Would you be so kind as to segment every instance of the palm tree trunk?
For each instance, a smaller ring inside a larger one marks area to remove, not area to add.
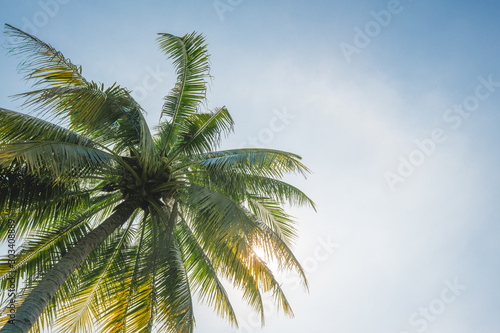
[[[0,331],[2,333],[25,333],[30,330],[52,298],[67,279],[93,251],[96,247],[104,241],[111,233],[128,220],[134,211],[139,207],[139,203],[128,199],[116,207],[112,215],[107,218],[104,222],[78,242],[76,246],[69,250],[57,264],[48,272],[37,286],[33,290],[16,312],[13,323],[6,323]]]

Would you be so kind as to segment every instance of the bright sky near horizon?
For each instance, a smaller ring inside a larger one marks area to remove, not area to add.
[[[253,146],[282,149],[298,153],[313,172],[306,181],[297,176],[286,179],[304,190],[318,205],[317,213],[309,209],[292,209],[299,223],[300,234],[295,251],[306,269],[310,285],[310,293],[297,286],[295,276],[280,276],[295,313],[293,320],[269,310],[264,329],[234,292],[233,297],[241,327],[236,331],[205,306],[196,307],[197,332],[252,332],[295,333],[301,332],[388,333],[438,332],[443,333],[497,333],[500,326],[500,259],[500,151],[499,147],[500,103],[500,4],[496,1],[405,0],[271,1],[228,0],[187,1],[155,0],[139,2],[128,1],[64,0],[14,1],[0,0],[0,22],[16,26],[51,44],[80,66],[88,79],[128,87],[147,112],[150,126],[157,124],[163,97],[172,88],[175,76],[171,63],[159,52],[155,40],[158,31],[181,35],[194,31],[203,32],[210,46],[213,79],[208,94],[208,108],[226,105],[236,122],[235,133],[224,141],[223,148]],[[8,97],[31,89],[16,71],[19,59],[7,55],[5,49],[0,54],[0,107],[20,111],[20,101]]]

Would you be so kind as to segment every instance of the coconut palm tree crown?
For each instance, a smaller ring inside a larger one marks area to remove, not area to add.
[[[177,77],[175,85],[164,101],[159,125],[152,133],[145,120],[141,106],[132,98],[128,90],[115,84],[109,87],[84,79],[81,69],[48,44],[10,25],[6,25],[11,52],[25,57],[19,68],[27,79],[34,81],[34,90],[19,95],[36,114],[30,115],[0,108],[0,185],[1,239],[6,240],[9,232],[6,221],[15,220],[17,237],[23,241],[22,250],[11,266],[5,258],[0,273],[1,288],[7,291],[14,275],[18,283],[17,311],[13,321],[5,314],[2,332],[37,332],[51,326],[62,332],[192,332],[194,327],[193,294],[233,325],[237,325],[236,317],[222,282],[227,281],[242,292],[243,299],[264,318],[263,294],[271,292],[277,307],[292,316],[290,305],[266,260],[276,261],[278,269],[295,270],[308,287],[303,270],[290,249],[296,233],[293,220],[284,210],[282,203],[315,206],[301,190],[280,180],[287,173],[305,174],[309,172],[296,154],[271,149],[240,149],[217,151],[221,139],[233,130],[233,121],[225,106],[211,111],[203,109],[209,71],[209,57],[204,37],[196,32],[180,37],[162,33],[157,36],[159,47],[173,62]],[[259,248],[267,255],[263,259],[255,253]],[[4,306],[9,300],[4,292]]]

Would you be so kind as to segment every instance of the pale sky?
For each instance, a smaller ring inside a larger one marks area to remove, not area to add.
[[[310,294],[297,287],[295,276],[280,276],[296,316],[292,320],[269,310],[262,330],[249,309],[232,293],[241,329],[233,329],[206,306],[196,307],[197,332],[262,332],[285,333],[311,332],[376,333],[433,332],[446,333],[497,333],[500,326],[500,260],[499,150],[500,100],[500,5],[495,1],[404,0],[378,1],[254,1],[244,0],[170,1],[105,1],[61,0],[19,1],[0,0],[0,21],[21,28],[59,49],[76,64],[82,65],[85,77],[110,85],[115,82],[130,89],[148,113],[147,119],[152,127],[157,123],[163,96],[172,88],[175,76],[170,62],[159,52],[155,40],[158,31],[181,35],[195,31],[205,34],[210,48],[213,78],[208,96],[208,108],[226,105],[236,122],[235,133],[225,140],[223,148],[255,146],[287,150],[299,154],[313,173],[306,181],[297,176],[286,179],[301,188],[317,203],[318,213],[308,209],[293,209],[301,233],[295,249],[308,274]],[[0,107],[21,111],[20,102],[8,97],[30,89],[16,71],[18,60],[2,51],[0,55]]]

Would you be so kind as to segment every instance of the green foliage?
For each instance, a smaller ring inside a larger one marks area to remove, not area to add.
[[[159,33],[158,46],[173,62],[177,75],[177,83],[165,98],[159,126],[151,134],[141,108],[126,89],[114,84],[109,87],[84,79],[81,69],[51,46],[16,28],[6,25],[12,54],[25,57],[18,69],[37,89],[18,95],[35,114],[29,115],[0,108],[0,207],[1,215],[0,239],[5,241],[7,236],[6,219],[15,219],[22,251],[12,269],[4,258],[0,270],[0,286],[6,291],[8,276],[13,272],[23,279],[24,287],[18,290],[18,299],[23,300],[64,255],[104,220],[119,203],[131,198],[140,202],[140,209],[108,238],[76,269],[62,286],[31,331],[36,333],[49,325],[65,332],[192,332],[194,328],[193,296],[212,307],[219,316],[237,327],[237,319],[223,283],[227,281],[243,292],[243,299],[264,318],[263,296],[271,292],[278,308],[291,317],[293,313],[280,284],[266,261],[277,262],[279,269],[297,271],[307,289],[306,276],[290,248],[297,236],[294,221],[284,210],[283,204],[314,206],[313,202],[299,189],[280,180],[288,173],[297,173],[305,176],[309,171],[295,154],[271,149],[241,149],[217,151],[222,139],[233,131],[233,120],[225,107],[206,110],[204,105],[209,71],[209,57],[204,37],[196,32],[180,37]],[[267,258],[260,258],[255,252],[257,248],[265,251]]]

